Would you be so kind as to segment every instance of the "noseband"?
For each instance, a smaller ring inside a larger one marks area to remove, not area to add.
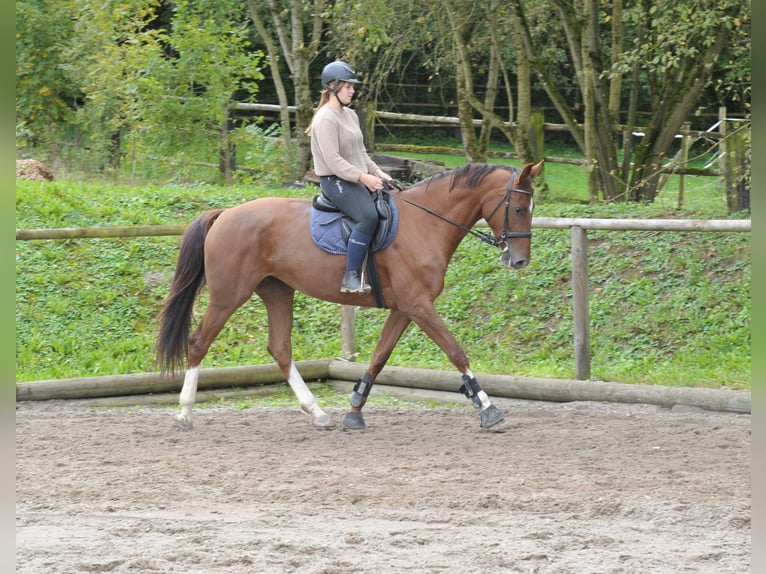
[[[510,207],[510,194],[514,192],[532,196],[533,192],[513,187],[514,178],[512,173],[506,188],[504,195],[486,219],[487,223],[497,211],[501,205],[505,204],[504,213],[503,230],[498,238],[488,233],[476,230],[455,222],[428,208],[408,200],[400,195],[397,198],[426,212],[476,237],[482,241],[496,247],[503,247],[505,251],[508,247],[506,239],[521,238],[531,238],[532,231],[518,232],[510,231],[508,222]]]
[[[533,192],[512,187],[513,177],[511,177],[504,195],[486,219],[488,222],[504,202],[504,213],[503,230],[499,239],[494,237],[490,236],[491,241],[484,240],[495,246],[499,246],[503,245],[507,248],[507,239],[520,238],[531,238],[532,234],[531,230],[526,232],[518,232],[510,231],[508,222],[510,207],[510,193],[514,192],[532,196]]]

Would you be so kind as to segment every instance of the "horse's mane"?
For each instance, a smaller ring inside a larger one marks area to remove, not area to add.
[[[437,181],[447,177],[451,178],[449,189],[450,191],[465,180],[468,187],[475,187],[485,177],[498,169],[503,169],[509,171],[513,171],[512,167],[499,164],[470,163],[463,166],[435,174],[414,184],[411,188],[425,186],[427,190],[429,186]]]

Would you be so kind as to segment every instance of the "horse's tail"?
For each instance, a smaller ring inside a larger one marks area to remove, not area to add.
[[[160,316],[160,327],[156,348],[156,362],[163,373],[174,373],[182,369],[188,353],[188,340],[192,319],[192,310],[198,294],[205,282],[204,253],[205,239],[210,228],[224,209],[214,209],[204,213],[191,223],[184,233],[181,244],[171,290]]]

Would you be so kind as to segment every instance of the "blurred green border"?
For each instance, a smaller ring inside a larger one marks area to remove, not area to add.
[[[766,312],[766,303],[756,295],[766,288],[766,269],[763,258],[759,256],[760,251],[756,248],[752,262],[751,300],[752,336],[751,340],[753,417],[751,488],[753,500],[751,530],[752,542],[751,572],[766,572],[766,549],[761,543],[766,537],[766,508],[763,485],[766,474],[766,461],[762,455],[766,441],[766,424],[763,413],[763,406],[766,399],[766,356],[760,354],[759,349],[763,350],[766,342],[766,327],[763,319]],[[751,207],[752,219],[756,222],[752,229],[751,240],[753,245],[763,245],[766,240],[766,230],[758,223],[766,217],[766,198],[761,187],[766,180],[766,164],[760,162],[760,150],[766,147],[766,125],[755,122],[753,126],[752,137],[753,156],[752,175]],[[757,22],[763,21],[766,8],[762,2],[752,2],[752,22],[753,100],[754,118],[760,117],[760,106],[766,105],[766,93],[764,89],[763,72],[760,67],[763,63],[762,55],[766,42],[757,32]]]
[[[15,273],[10,273],[9,269],[15,269],[15,80],[0,87],[0,96],[2,104],[2,131],[4,135],[0,141],[0,157],[6,158],[1,162],[0,175],[0,196],[2,203],[1,210],[3,237],[13,235],[13,243],[2,241],[2,259],[10,265],[2,275],[2,302],[0,321],[2,341],[1,347],[2,351],[0,389],[0,419],[2,443],[2,457],[8,461],[15,451]],[[4,464],[0,475],[2,482],[2,529],[0,557],[0,571],[11,572],[15,570],[15,470],[11,474],[11,464]],[[0,35],[3,53],[15,53],[15,17],[10,19],[11,6],[9,2],[3,2],[2,9],[9,17],[0,19]],[[2,72],[15,79],[15,59],[2,58]],[[13,20],[14,29],[9,29]]]

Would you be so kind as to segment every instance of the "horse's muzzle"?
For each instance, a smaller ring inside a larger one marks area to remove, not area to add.
[[[509,268],[518,269],[525,267],[529,264],[529,259],[526,257],[514,257],[510,249],[505,249],[502,253],[500,258],[503,265]]]

